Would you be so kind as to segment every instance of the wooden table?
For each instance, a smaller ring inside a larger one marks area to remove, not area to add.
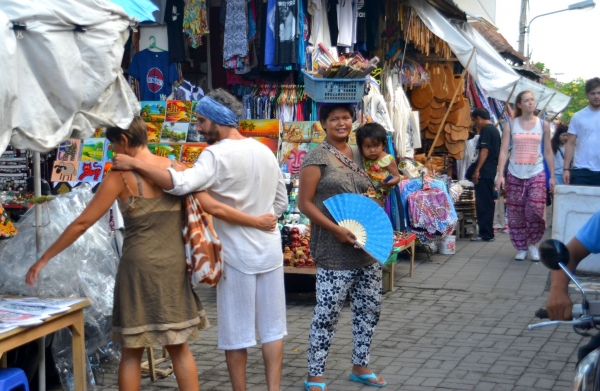
[[[5,353],[27,343],[32,342],[61,329],[67,327],[71,330],[72,334],[73,361],[74,383],[74,389],[78,391],[86,389],[86,359],[84,333],[84,318],[83,309],[91,304],[87,298],[82,298],[82,301],[72,305],[68,311],[54,315],[44,320],[42,324],[26,327],[21,327],[4,333],[0,333],[0,367],[6,367],[7,361]]]
[[[409,273],[410,277],[413,277],[414,267],[415,245],[415,240],[399,248],[399,252],[406,251],[408,250],[410,254],[410,266]],[[316,267],[312,268],[300,268],[289,266],[284,266],[284,273],[293,274],[316,275]],[[392,263],[389,267],[389,281],[390,291],[394,291],[394,279],[395,263]]]

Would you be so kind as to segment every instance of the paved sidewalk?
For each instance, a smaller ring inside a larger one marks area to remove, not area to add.
[[[532,313],[545,303],[549,272],[539,263],[512,260],[515,253],[507,234],[499,234],[493,243],[458,241],[456,255],[433,255],[430,262],[418,254],[414,277],[408,277],[408,261],[401,261],[397,266],[395,291],[385,294],[382,313],[371,351],[371,368],[386,378],[389,383],[385,390],[559,390],[568,390],[573,377],[577,349],[585,340],[567,327],[527,331],[526,326],[535,321]],[[288,299],[288,335],[285,339],[282,390],[302,390],[302,382],[306,375],[306,350],[314,297]],[[325,378],[331,391],[374,390],[363,386],[348,381],[352,344],[350,308],[344,308],[328,360]],[[216,326],[201,333],[201,340],[192,345],[198,366],[202,390],[231,390],[223,352],[216,349]],[[261,351],[257,348],[249,349],[248,382],[249,390],[265,390]],[[142,382],[142,390],[165,390],[178,389],[173,376],[152,383],[146,376]],[[212,323],[216,325],[215,290],[201,289],[200,293]],[[116,374],[105,374],[105,391],[116,390]]]

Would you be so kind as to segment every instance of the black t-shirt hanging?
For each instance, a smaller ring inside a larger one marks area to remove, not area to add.
[[[274,65],[284,65],[297,63],[298,55],[297,51],[298,27],[298,0],[277,0],[275,14],[275,52]]]
[[[367,39],[367,34],[366,13],[366,9],[364,6],[365,0],[357,0],[357,23],[356,40],[358,44],[366,43]]]
[[[184,7],[185,5],[183,0],[167,0],[164,19],[167,28],[169,51],[169,61],[173,63],[186,62],[185,47],[185,39],[183,31],[183,21]]]
[[[380,34],[380,17],[385,14],[385,5],[383,0],[368,0],[368,6],[364,7],[367,27],[367,51],[375,51],[380,49],[380,43],[381,39]]]

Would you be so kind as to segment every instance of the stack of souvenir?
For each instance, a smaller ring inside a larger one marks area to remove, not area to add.
[[[310,228],[305,225],[290,226],[288,225],[282,228],[282,240],[283,250],[284,266],[290,267],[307,268],[315,268],[315,263],[310,254]]]
[[[307,48],[307,52],[306,71],[314,77],[324,78],[349,79],[360,79],[364,78],[376,69],[380,58],[376,57],[370,60],[365,59],[359,52],[344,53],[338,56],[336,52],[336,48],[328,49],[320,43],[318,46]]]

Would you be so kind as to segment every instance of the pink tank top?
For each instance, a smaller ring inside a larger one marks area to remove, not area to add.
[[[527,179],[536,175],[544,170],[543,163],[543,156],[541,150],[541,145],[543,138],[543,132],[541,119],[537,119],[536,123],[533,129],[528,131],[524,130],[520,127],[518,119],[514,119],[513,126],[511,132],[512,148],[509,159],[509,165],[508,169],[511,174],[520,179]]]

